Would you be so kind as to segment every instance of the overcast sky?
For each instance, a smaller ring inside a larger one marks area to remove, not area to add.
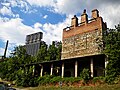
[[[43,32],[43,40],[49,44],[53,41],[51,40],[56,40],[61,41],[62,37],[62,31],[63,29],[71,24],[71,19],[75,14],[80,20],[80,16],[85,8],[90,19],[91,17],[91,11],[94,9],[98,9],[100,14],[100,16],[102,16],[104,21],[108,23],[107,24],[108,28],[112,28],[120,22],[120,0],[0,0],[0,56],[3,55],[4,50],[6,41],[9,40],[9,46],[7,54],[8,56],[10,52],[16,45],[24,45],[26,35],[37,32]]]

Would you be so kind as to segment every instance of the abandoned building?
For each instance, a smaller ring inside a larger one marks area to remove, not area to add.
[[[26,36],[26,43],[25,47],[28,55],[32,55],[32,56],[36,55],[42,43],[43,43],[45,42],[41,40],[43,35],[43,33],[42,32],[38,32],[38,33],[31,34]]]
[[[103,20],[101,16],[99,16],[99,12],[97,9],[93,9],[91,13],[92,13],[91,18],[92,19],[88,20],[88,16],[86,12],[86,10],[84,10],[81,16],[80,24],[79,22],[78,24],[78,19],[75,14],[74,16],[71,20],[71,26],[63,29],[62,48],[62,52],[61,60],[49,61],[50,62],[35,63],[28,65],[27,66],[27,67],[32,66],[34,66],[34,74],[38,74],[42,77],[45,73],[46,72],[51,75],[56,75],[64,77],[78,77],[83,69],[86,68],[90,70],[90,75],[91,77],[98,76],[104,76],[105,74],[106,60],[106,56],[103,54],[102,53],[104,47],[103,38],[103,33],[107,28],[107,26],[105,22],[103,22]],[[28,35],[26,41],[27,41],[26,45],[29,45],[28,41],[30,40]]]

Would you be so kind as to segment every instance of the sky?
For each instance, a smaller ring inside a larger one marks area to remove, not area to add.
[[[104,21],[107,22],[107,26],[108,28],[112,28],[119,23],[120,23],[120,0],[0,0],[0,56],[2,56],[4,52],[5,45],[7,40],[9,40],[9,43],[7,52],[7,56],[9,56],[11,52],[14,48],[15,47],[19,45],[24,45],[25,43],[25,41],[26,35],[38,32],[43,32],[43,39],[41,39],[47,43],[47,44],[51,44],[53,40],[54,42],[55,40],[59,41],[62,41],[62,34],[63,28],[64,28],[71,25],[71,18],[76,14],[79,19],[79,23],[80,21],[80,17],[83,12],[84,8],[85,10],[86,8],[89,19],[91,18],[91,11],[94,9],[98,9],[99,11],[100,16],[102,16]]]

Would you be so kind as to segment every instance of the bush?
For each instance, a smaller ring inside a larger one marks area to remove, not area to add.
[[[75,78],[76,77],[64,77],[62,80],[63,83],[69,86],[70,85],[71,85],[76,82],[80,82],[78,81],[83,80],[79,77]]]
[[[81,78],[85,81],[89,80],[90,78],[89,73],[89,69],[86,69],[84,68],[80,75]]]
[[[27,73],[23,72],[22,69],[19,69],[16,76],[16,82],[17,86],[22,86],[26,87],[31,86],[37,86],[38,84],[37,78],[38,80],[38,78],[32,75],[32,70],[31,70]]]
[[[38,81],[39,85],[44,85],[49,84],[51,80],[51,79],[54,77],[49,75],[45,75],[43,76],[38,78]]]
[[[105,83],[105,77],[99,76],[101,77],[94,77],[92,80],[94,84],[97,83],[101,84],[104,83]]]
[[[120,78],[120,77],[113,77],[113,75],[109,75],[105,77],[105,82],[109,84],[115,84],[119,82]]]
[[[50,81],[51,84],[55,84],[63,80],[62,79],[60,76],[56,76],[54,77],[53,77]]]
[[[60,82],[62,82],[67,85],[71,85],[75,82],[77,82],[81,80],[81,78],[79,76],[78,78],[72,77],[67,77],[61,78],[60,76],[56,76],[44,75],[43,77],[39,77],[37,80],[37,81],[39,84],[40,85],[44,85],[51,84],[55,85]]]

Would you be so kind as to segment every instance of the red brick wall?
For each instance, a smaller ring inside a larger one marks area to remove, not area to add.
[[[103,22],[101,17],[97,18],[94,22],[94,20],[87,24],[85,24],[78,26],[75,28],[71,28],[71,30],[63,30],[63,39],[66,38],[73,36],[77,34],[79,34],[92,31],[96,29],[102,30],[102,22]]]
[[[64,29],[63,32],[63,37],[62,52],[62,59],[66,59],[70,58],[79,57],[93,55],[100,54],[103,47],[102,48],[103,43],[102,40],[102,36],[103,30],[106,30],[107,28],[106,23],[103,22],[102,17],[98,17],[95,19],[93,19],[87,23],[83,23],[76,27],[70,27],[70,30]]]

